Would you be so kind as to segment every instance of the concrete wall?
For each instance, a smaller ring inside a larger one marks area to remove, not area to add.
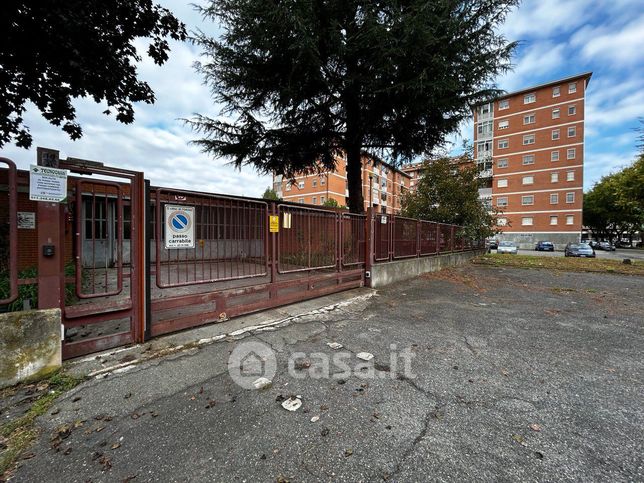
[[[535,246],[538,241],[549,241],[554,244],[556,250],[563,250],[568,242],[575,243],[580,241],[580,232],[571,232],[569,233],[546,233],[542,234],[534,233],[504,233],[498,234],[495,238],[501,241],[515,241],[520,249],[534,250]]]
[[[445,254],[426,257],[405,259],[382,263],[374,264],[371,269],[370,287],[377,288],[401,281],[413,278],[424,273],[438,271],[444,267],[448,267],[462,265],[472,258],[486,252],[484,250],[471,251]]]
[[[60,368],[62,363],[61,340],[61,314],[60,309],[50,309],[15,312],[0,314],[0,388],[12,385],[22,381],[40,378]]]

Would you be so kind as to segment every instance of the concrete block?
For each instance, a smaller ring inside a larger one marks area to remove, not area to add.
[[[39,379],[60,368],[62,363],[61,328],[61,314],[60,309],[47,309],[15,312],[0,314],[0,388],[10,386],[19,382]]]

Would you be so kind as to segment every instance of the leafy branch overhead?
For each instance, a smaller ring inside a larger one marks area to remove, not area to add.
[[[185,26],[168,10],[147,0],[60,0],[48,2],[4,1],[0,26],[3,36],[3,42],[0,52],[0,88],[3,92],[0,107],[0,147],[9,142],[27,148],[32,144],[32,137],[22,118],[30,101],[52,125],[59,126],[73,139],[81,138],[82,133],[72,99],[89,97],[98,103],[104,101],[108,107],[104,114],[115,112],[117,121],[130,124],[134,119],[133,102],[154,103],[154,93],[147,83],[138,79],[136,63],[142,59],[134,44],[138,38],[148,42],[147,55],[157,64],[162,65],[168,58],[169,46],[168,39],[182,40],[186,38]]]
[[[212,91],[214,102],[221,106],[220,117],[195,116],[190,122],[203,137],[195,142],[207,153],[228,158],[237,166],[252,165],[264,173],[277,173],[289,177],[320,165],[324,169],[334,169],[335,154],[346,153],[350,209],[362,212],[361,152],[367,150],[394,162],[410,159],[419,154],[430,152],[470,114],[470,105],[495,95],[497,91],[490,87],[496,75],[508,69],[515,45],[496,32],[515,0],[386,0],[372,1],[354,0],[286,1],[258,0],[212,0],[201,12],[222,27],[222,34],[217,40],[201,33],[194,39],[203,48],[203,60],[197,67]]]

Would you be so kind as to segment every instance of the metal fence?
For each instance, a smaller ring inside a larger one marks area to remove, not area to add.
[[[416,257],[431,256],[446,253],[477,249],[483,246],[482,240],[469,240],[465,235],[462,227],[455,225],[431,222],[391,215],[377,214],[373,218],[374,222],[373,237],[373,262],[375,263]]]

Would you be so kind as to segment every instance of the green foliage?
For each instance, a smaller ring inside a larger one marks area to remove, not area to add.
[[[345,208],[344,206],[340,206],[338,202],[335,199],[331,198],[326,200],[325,201],[325,202],[321,205],[325,207],[336,208]]]
[[[74,140],[82,136],[81,126],[76,122],[76,112],[71,99],[89,97],[98,102],[104,101],[108,108],[104,113],[115,112],[117,122],[132,123],[134,119],[133,102],[154,103],[154,93],[148,84],[137,79],[137,64],[142,60],[134,43],[148,42],[147,55],[157,64],[162,65],[168,58],[168,38],[182,40],[186,38],[185,26],[168,10],[147,0],[71,0],[50,2],[17,1],[3,2],[2,22],[3,42],[0,51],[0,90],[3,94],[3,100],[0,104],[0,147],[9,142],[27,148],[32,145],[32,136],[22,117],[29,102],[33,103],[51,124],[59,126]]]
[[[29,299],[31,308],[36,308],[38,300],[38,284],[26,284],[18,286],[18,298],[5,306],[7,311],[19,311],[23,310],[25,301]],[[9,296],[10,292],[10,283],[8,271],[3,271],[0,275],[0,298],[5,298]],[[65,283],[65,303],[69,305],[76,300],[75,283]],[[18,272],[18,279],[36,279],[38,276],[37,267],[31,267]],[[64,272],[66,278],[75,277],[75,264],[71,262],[65,265]]]
[[[473,239],[482,239],[493,235],[498,232],[495,228],[499,212],[490,210],[481,200],[478,192],[480,183],[476,167],[460,166],[453,163],[449,158],[444,157],[429,161],[425,161],[422,173],[415,191],[407,191],[402,197],[402,216],[443,223],[459,225],[464,227],[464,236]]]
[[[642,153],[631,165],[615,173],[603,177],[589,192],[584,195],[584,207],[583,220],[585,225],[591,228],[597,237],[611,240],[625,233],[632,237],[634,233],[644,231],[644,153]]]
[[[281,199],[274,190],[269,187],[268,186],[262,196],[263,199],[275,201],[280,201]]]
[[[471,113],[470,105],[494,97],[499,92],[489,87],[497,75],[508,70],[515,45],[497,33],[508,12],[519,0],[419,0],[401,1],[325,0],[312,2],[260,0],[210,0],[200,13],[222,27],[222,36],[216,40],[200,32],[194,40],[203,50],[203,61],[197,68],[213,92],[214,102],[222,107],[220,119],[200,115],[188,121],[203,137],[196,142],[205,153],[229,158],[235,166],[254,165],[260,172],[282,174],[289,178],[312,169],[335,169],[334,154],[346,153],[350,210],[363,212],[361,157],[364,149],[396,163],[431,151]]]

